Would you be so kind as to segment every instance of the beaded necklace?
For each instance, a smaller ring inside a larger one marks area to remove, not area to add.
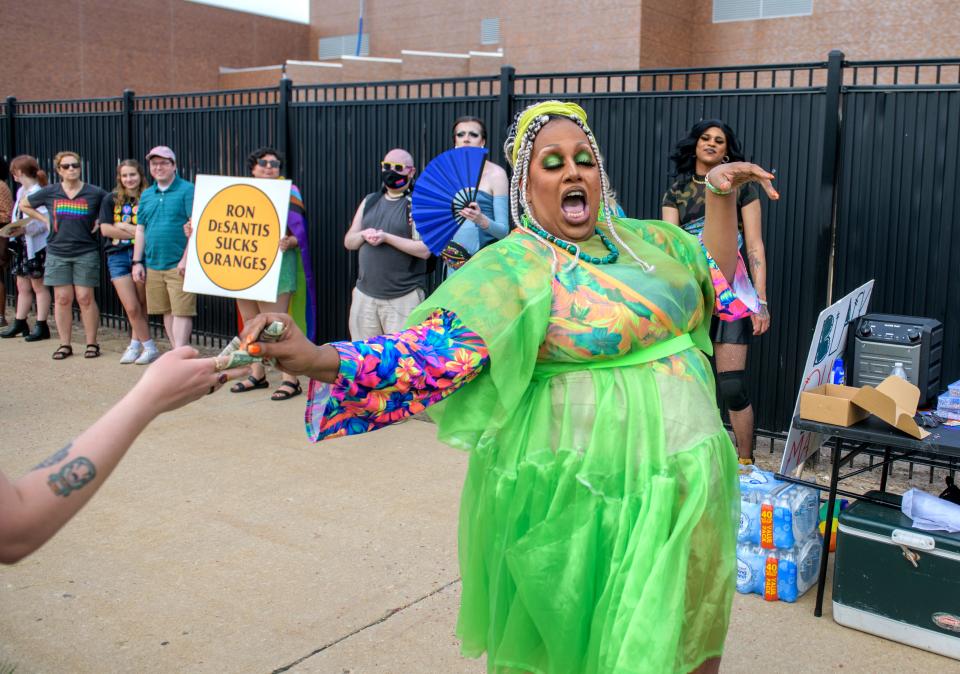
[[[533,222],[525,215],[521,218],[524,227],[558,247],[575,255],[586,262],[597,265],[612,264],[618,260],[620,254],[618,248],[602,232],[598,227],[594,228],[603,243],[610,252],[602,258],[595,257],[583,252],[579,246],[551,234]]]
[[[692,178],[693,182],[697,184],[704,185],[706,184],[706,177],[702,178],[697,178],[699,177],[695,174],[694,173]]]

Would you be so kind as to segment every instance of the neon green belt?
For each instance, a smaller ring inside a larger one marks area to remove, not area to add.
[[[626,367],[650,362],[671,356],[696,346],[690,333],[683,334],[640,350],[633,351],[623,357],[585,362],[550,362],[538,363],[535,367],[533,374],[534,379],[548,378],[566,372],[605,368]]]

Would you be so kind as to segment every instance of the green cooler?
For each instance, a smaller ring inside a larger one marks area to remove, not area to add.
[[[896,507],[887,507],[860,500],[840,514],[839,521],[833,585],[833,618],[839,624],[960,660],[960,534],[913,529],[910,520],[899,510],[900,496],[869,491],[869,495],[888,502]]]

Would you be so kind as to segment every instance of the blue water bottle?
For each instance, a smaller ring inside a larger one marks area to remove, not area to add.
[[[843,361],[841,357],[837,357],[833,365],[830,381],[833,384],[840,385],[844,385],[845,381],[845,370]]]

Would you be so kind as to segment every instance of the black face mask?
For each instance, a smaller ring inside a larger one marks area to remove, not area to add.
[[[383,183],[387,188],[397,190],[405,188],[409,184],[410,177],[404,174],[399,173],[392,169],[381,170],[381,179]]]

